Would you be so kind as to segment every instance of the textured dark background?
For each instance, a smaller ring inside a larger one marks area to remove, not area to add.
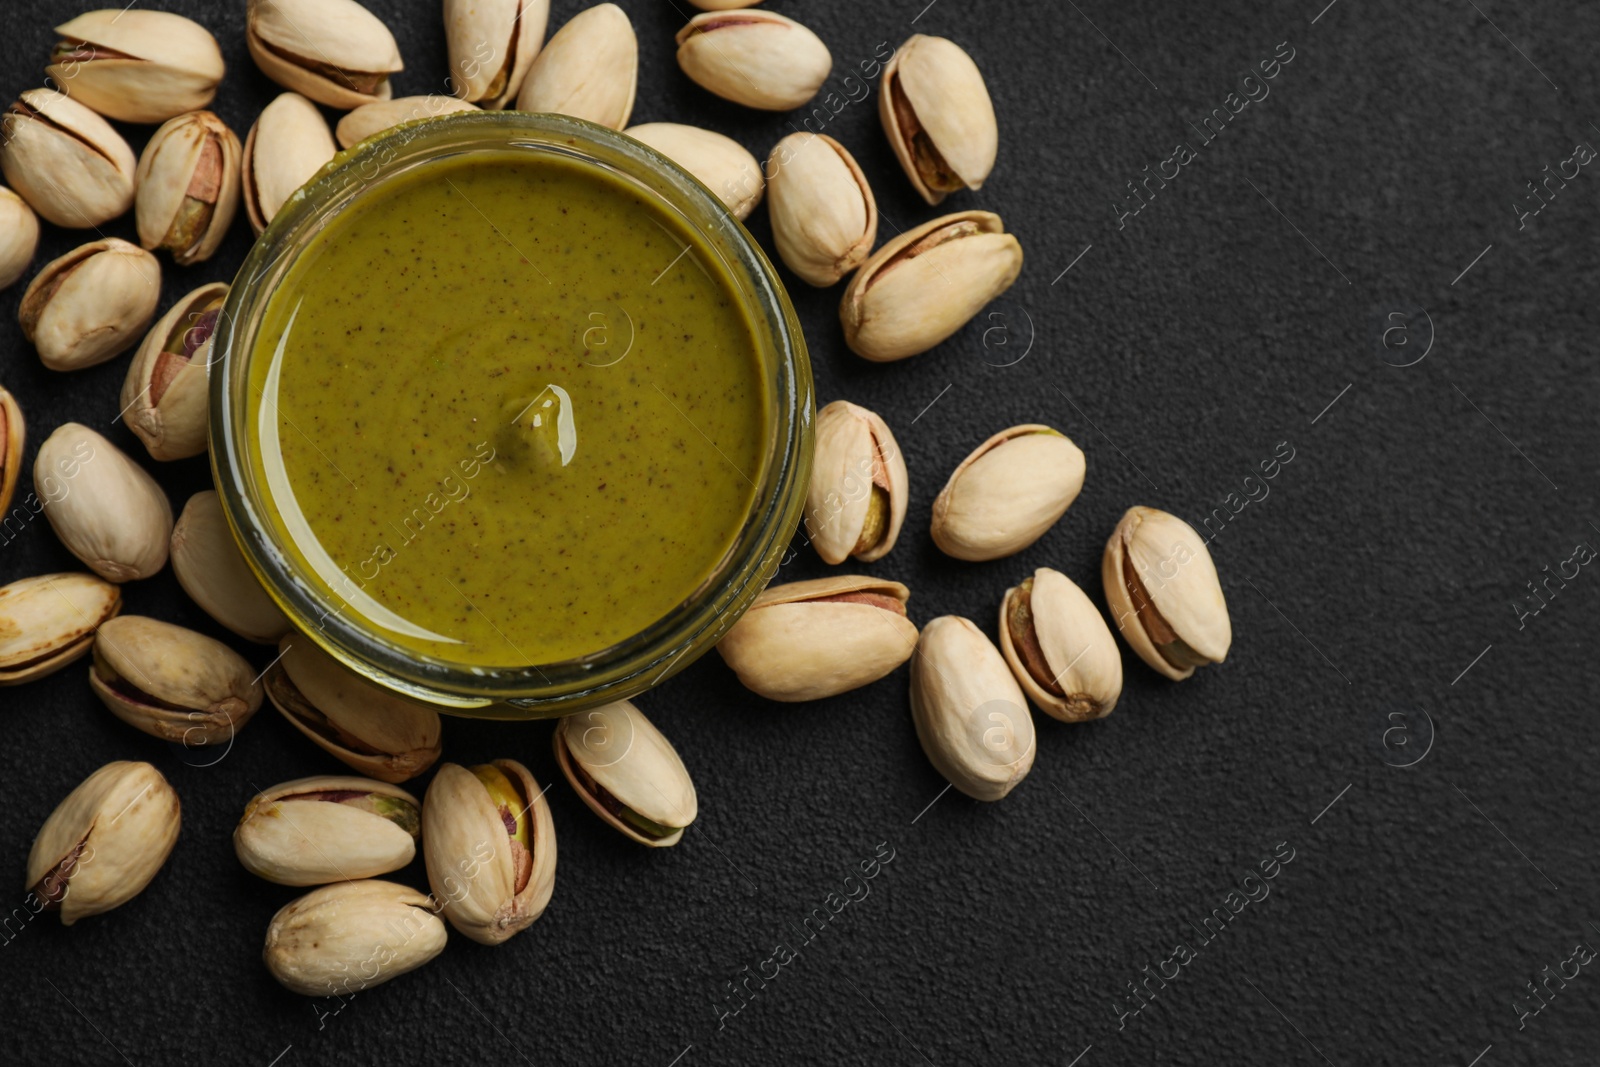
[[[865,364],[843,347],[831,292],[795,284],[823,402],[843,396],[884,413],[909,458],[914,498],[900,546],[871,571],[909,583],[915,619],[961,612],[991,631],[999,594],[1039,564],[1062,568],[1098,598],[1101,545],[1129,504],[1161,505],[1198,523],[1286,440],[1296,457],[1212,542],[1237,635],[1229,661],[1176,685],[1129,656],[1123,702],[1107,721],[1072,728],[1041,717],[1035,770],[1005,802],[983,806],[950,792],[919,751],[907,709],[905,673],[818,706],[774,706],[748,695],[713,655],[641,700],[693,769],[703,814],[679,848],[649,853],[601,825],[560,781],[549,793],[561,840],[557,891],[545,918],[501,948],[457,937],[433,964],[338,1006],[285,993],[257,958],[267,921],[296,891],[256,881],[236,864],[228,833],[256,787],[340,768],[265,709],[222,760],[165,746],[115,721],[91,696],[81,664],[34,686],[1,691],[0,860],[7,909],[22,903],[22,864],[35,829],[79,779],[112,758],[152,760],[182,794],[185,824],[175,853],[151,886],[127,906],[65,930],[50,916],[7,928],[0,949],[1,1059],[18,1063],[671,1063],[1434,1064],[1593,1064],[1600,1031],[1600,976],[1588,967],[1519,1030],[1513,996],[1582,941],[1600,948],[1594,794],[1599,573],[1588,567],[1521,628],[1513,602],[1583,542],[1598,545],[1595,308],[1600,221],[1592,166],[1519,229],[1523,184],[1599,138],[1595,5],[1474,0],[1262,2],[774,1],[822,35],[837,59],[830,90],[880,46],[922,31],[957,39],[986,72],[1001,122],[1001,154],[990,184],[947,205],[999,211],[1029,257],[1020,282],[981,319],[936,351],[892,366]],[[952,467],[990,432],[1024,420],[1058,425],[1088,453],[1087,487],[1062,523],[1018,558],[977,566],[944,559],[926,534],[930,503]],[[688,120],[726,131],[762,157],[798,116],[756,114],[712,98],[677,72],[670,37],[690,12],[670,0],[623,0],[642,39],[637,121]],[[29,416],[33,449],[60,421],[83,420],[142,458],[141,447],[113,417],[127,358],[72,376],[44,371],[14,325],[20,285],[0,295],[0,373]],[[1296,858],[1146,1009],[1119,1028],[1117,1000],[1281,841]],[[1256,102],[1123,229],[1112,205],[1285,40],[1296,55]],[[879,129],[875,95],[828,121],[873,179],[888,235],[936,215],[914,198]],[[231,68],[215,107],[241,136],[276,90],[248,60],[242,3],[172,2],[219,35]],[[76,5],[5,0],[0,75],[6,97],[39,83],[52,32]],[[437,91],[447,67],[436,2],[380,0],[408,63],[396,93]],[[519,758],[550,781],[549,726],[448,721],[445,759]],[[813,943],[793,931],[883,842],[895,858]],[[41,520],[0,550],[0,581],[75,565]],[[166,572],[127,589],[127,608],[221,635]],[[250,241],[243,219],[213,263],[166,271],[166,300],[235,271]],[[725,997],[782,942],[800,953],[736,1015]],[[159,470],[177,506],[209,480],[203,460]],[[1416,765],[1388,766],[1378,737],[1403,720],[1419,753]],[[39,265],[83,239],[49,227]],[[810,550],[798,550],[783,578],[823,574]],[[425,885],[420,860],[397,879]],[[579,8],[558,0],[552,28]]]

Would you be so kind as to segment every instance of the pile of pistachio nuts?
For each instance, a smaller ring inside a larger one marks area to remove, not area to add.
[[[206,263],[229,231],[240,204],[255,234],[339,150],[400,123],[480,108],[564,113],[624,131],[684,167],[743,220],[766,199],[777,256],[808,285],[846,284],[838,311],[845,341],[861,357],[882,363],[924,353],[951,337],[1018,278],[1023,251],[996,214],[965,210],[926,222],[876,248],[878,207],[863,168],[839,140],[802,131],[781,139],[763,164],[733,139],[697,126],[660,122],[631,126],[639,46],[627,14],[610,2],[580,12],[546,40],[549,0],[442,0],[454,95],[393,98],[389,80],[404,64],[389,28],[354,0],[247,0],[247,48],[262,73],[283,87],[242,140],[207,109],[225,76],[221,50],[206,28],[175,14],[136,8],[90,12],[61,25],[42,88],[23,92],[0,118],[0,289],[21,280],[37,251],[40,218],[65,229],[92,229],[134,210],[139,244],[101,237],[42,267],[22,294],[19,323],[47,368],[70,373],[135,349],[121,394],[122,416],[156,462],[205,453],[211,336],[229,285],[220,279],[191,290],[157,318],[162,252],[180,266]],[[0,587],[0,686],[30,682],[89,656],[88,685],[112,715],[148,735],[192,747],[230,743],[267,701],[310,741],[356,773],[286,781],[249,798],[233,838],[240,864],[263,880],[312,890],[277,912],[266,931],[263,960],[284,987],[313,997],[353,993],[417,968],[444,949],[448,924],[476,942],[498,944],[534,922],[553,895],[557,843],[545,792],[522,763],[506,759],[471,767],[442,763],[438,711],[372,684],[296,633],[239,553],[214,490],[193,495],[178,515],[148,470],[86,425],[63,423],[39,446],[28,503],[87,570],[25,578]],[[911,715],[928,760],[959,790],[979,800],[999,800],[1030,771],[1036,746],[1029,702],[1063,722],[1107,716],[1122,692],[1121,653],[1102,612],[1068,575],[1041,567],[999,598],[997,647],[975,623],[952,615],[915,625],[900,582],[844,575],[768,588],[718,647],[747,688],[774,702],[821,700],[879,680],[910,659]],[[26,860],[26,889],[66,925],[128,902],[158,873],[179,838],[179,796],[150,763],[115,761],[90,774],[47,818]],[[1135,506],[1110,535],[1101,576],[1118,632],[1145,663],[1175,681],[1225,657],[1232,637],[1226,605],[1205,541],[1173,514]],[[916,34],[878,64],[881,124],[911,184],[930,206],[985,183],[996,161],[999,127],[982,73],[954,41]],[[1061,518],[1083,487],[1084,454],[1058,430],[1028,423],[993,434],[956,467],[933,505],[932,540],[956,560],[996,560],[1029,547]],[[608,825],[646,847],[675,845],[698,813],[695,786],[672,744],[630,701],[561,719],[553,733],[556,762],[576,793]],[[894,548],[908,508],[909,470],[886,422],[871,411],[839,399],[819,412],[805,535],[826,564],[879,561]],[[705,90],[750,108],[784,112],[811,102],[834,69],[829,48],[805,25],[744,0],[690,0],[703,10],[675,36],[680,68]],[[222,627],[275,653],[263,673],[227,644],[157,619],[122,615],[121,583],[152,577],[170,563],[183,590]],[[17,399],[0,386],[0,515],[7,514],[21,481],[25,423]],[[420,841],[430,893],[380,879],[413,861]],[[109,120],[159,125],[138,158]],[[435,769],[422,800],[400,784]],[[317,105],[347,111],[332,128]]]

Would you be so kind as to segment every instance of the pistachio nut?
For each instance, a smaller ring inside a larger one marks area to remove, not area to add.
[[[839,142],[828,136],[801,132],[784,137],[774,148],[767,163],[771,195],[769,210],[775,244],[784,263],[807,283],[821,287],[831,286],[866,260],[876,239],[878,217],[875,196],[855,159]]]
[[[96,227],[125,213],[134,203],[136,159],[127,142],[98,114],[65,94],[48,89],[26,90],[0,117],[0,173],[40,216],[60,226],[80,229]]]
[[[281,908],[270,921],[263,949],[263,961],[274,978],[290,991],[307,996],[344,996],[376,986],[419,967],[436,957],[446,947],[447,931],[428,896],[409,887],[382,880],[369,879],[336,883],[318,888]]]
[[[233,834],[234,849],[242,865],[252,873],[273,883],[295,886],[310,886],[372,877],[398,870],[412,861],[421,829],[421,804],[414,796],[394,785],[354,776],[314,776],[282,783],[253,796]]]
[[[259,69],[276,83],[319,103],[344,110],[391,97],[390,75],[405,69],[395,39],[383,22],[355,0],[248,0],[246,40],[251,55]]]
[[[430,886],[443,914],[459,932],[482,944],[499,944],[529,926],[542,914],[553,894],[557,854],[553,820],[541,788],[526,767],[512,760],[498,760],[470,768],[451,763],[442,764],[429,787],[423,807],[423,848]]]
[[[835,565],[852,556],[864,562],[874,562],[888,553],[897,541],[908,505],[909,478],[903,454],[883,418],[866,409],[842,400],[830,403],[817,415],[813,465],[808,491],[806,518],[807,532],[821,559]]]
[[[124,615],[103,622],[96,633],[89,684],[102,703],[119,719],[152,736],[193,747],[228,743],[242,729],[263,703],[262,687],[251,664],[223,643],[182,627],[142,616]]]
[[[637,40],[629,17],[615,3],[603,3],[581,11],[552,36],[533,61],[517,97],[517,110],[556,113],[585,119],[618,131],[626,128],[636,97],[638,66]]]
[[[35,346],[45,367],[60,371],[78,370],[107,361],[134,344],[151,322],[159,300],[161,273],[159,264],[149,252],[119,238],[106,238],[80,246],[46,265],[23,292],[18,314],[23,333]]]
[[[921,196],[931,205],[939,204],[948,194],[965,189],[980,189],[993,169],[998,149],[997,119],[983,76],[969,55],[949,39],[918,34],[907,40],[885,67],[879,99],[880,119],[902,167]]]
[[[883,678],[909,659],[917,643],[918,631],[905,612],[910,590],[898,582],[854,576],[839,576],[775,586],[762,591],[745,615],[721,639],[717,650],[747,688],[768,699],[787,702],[818,700],[852,690]]]
[[[573,788],[596,815],[634,841],[652,847],[667,847],[677,844],[698,813],[697,795],[685,765],[670,742],[630,701],[622,700],[561,719],[552,737],[557,763]]]
[[[1062,516],[1081,491],[1087,466],[1082,452],[1069,438],[1052,428],[1038,424],[1022,424],[993,435],[965,458],[952,474],[933,504],[931,527],[932,540],[950,557],[971,561],[987,561],[1011,555],[1033,544]]]
[[[35,838],[27,860],[25,888],[48,910],[58,910],[63,925],[114,909],[137,895],[150,883],[165,862],[178,837],[180,825],[180,799],[165,778],[149,763],[120,761],[105,764],[76,787],[52,812]]]
[[[57,498],[45,497],[43,512],[63,545],[99,576],[115,583],[146,578],[160,571],[167,561],[173,518],[168,498],[152,477],[106,438],[82,424],[67,423],[57,428],[40,447],[33,467],[35,484],[55,483],[58,471],[66,490]]]
[[[173,528],[170,553],[173,570],[184,591],[217,622],[247,640],[274,645],[292,628],[290,622],[262,586],[242,554],[225,517],[219,497],[215,490],[206,490],[191,496]]]
[[[460,112],[481,110],[475,105],[450,96],[436,95],[405,97],[379,101],[356,108],[340,120],[335,131],[339,145],[346,149],[373,135],[403,123],[429,119]]]
[[[1000,648],[1017,681],[1038,707],[1058,720],[1076,722],[1101,718],[1113,711],[1122,689],[1123,675],[1120,651],[1095,603],[1069,578],[1054,569],[1039,568],[1032,576],[1007,591],[1000,610]]]
[[[1206,544],[1194,528],[1176,516],[1158,509],[1136,506],[1127,511],[1111,535],[1102,558],[1102,577],[1108,604],[1124,639],[1146,664],[1172,680],[1186,680],[1197,667],[1223,662],[1231,644],[1231,623],[1217,571]]]
[[[656,122],[626,128],[625,133],[659,152],[688,172],[715,194],[736,218],[745,220],[761,202],[766,188],[760,165],[752,154],[732,138],[703,128],[675,123]]]
[[[503,109],[515,100],[528,71],[543,42],[549,16],[549,0],[444,0],[443,11],[453,90],[459,98],[491,110]]]
[[[40,230],[37,218],[33,210],[19,195],[8,188],[0,186],[0,289],[5,289],[19,280],[31,264],[38,246]]]
[[[15,581],[0,588],[0,686],[18,684],[44,677],[79,659],[91,649],[98,626],[116,616],[121,608],[121,588],[91,575],[76,573],[58,573]]]
[[[215,253],[233,219],[239,202],[241,146],[235,134],[211,111],[196,111],[173,118],[157,129],[144,149],[137,168],[136,221],[141,243],[146,250],[167,249],[181,266],[208,259]]]
[[[247,135],[241,163],[242,199],[253,230],[259,236],[286,200],[335,156],[337,147],[326,122],[314,104],[299,93],[284,92],[267,105]]]
[[[155,460],[176,460],[205,453],[208,442],[208,379],[211,356],[211,338],[229,288],[226,283],[211,283],[186,294],[149,330],[128,369],[120,396],[124,420]]]
[[[125,122],[156,123],[209,105],[226,70],[218,42],[204,27],[182,16],[162,11],[111,8],[89,12],[54,28],[60,37],[45,72],[54,83],[65,87],[72,97],[104,116]]]
[[[8,509],[20,480],[22,458],[26,435],[26,424],[19,406],[11,393],[0,385],[0,519]]]
[[[302,634],[288,634],[280,641],[280,656],[263,676],[267,695],[282,714],[309,739],[346,764],[367,775],[391,783],[402,782],[427,770],[440,756],[440,722],[437,710],[384,689],[346,668]]]
[[[1008,794],[1030,771],[1036,754],[1035,731],[1025,696],[998,649],[970,620],[955,616],[944,616],[926,623],[911,662],[910,699],[915,727],[924,752],[937,770],[960,791],[977,800],[996,801]]]
[[[784,111],[799,107],[813,98],[832,70],[833,59],[826,45],[808,28],[789,18],[767,11],[744,10],[733,13],[712,10],[696,16],[676,35],[678,65],[693,81],[714,94],[745,106],[763,110]]]
[[[1015,237],[1005,232],[999,216],[980,210],[943,216],[897,236],[868,258],[851,280],[841,301],[840,316],[847,344],[855,353],[875,362],[894,361],[924,352],[946,340],[1013,284],[1021,270],[1024,255]]]

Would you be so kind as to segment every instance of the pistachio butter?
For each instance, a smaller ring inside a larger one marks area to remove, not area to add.
[[[762,479],[773,418],[771,388],[761,370],[753,327],[718,256],[675,215],[594,164],[507,152],[480,152],[426,163],[370,188],[310,241],[271,297],[251,361],[248,422],[258,482],[267,489],[268,515],[331,604],[407,651],[466,667],[519,667],[572,660],[612,647],[666,617],[710,577],[738,539]]]

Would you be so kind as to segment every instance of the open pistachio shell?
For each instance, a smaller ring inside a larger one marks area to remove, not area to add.
[[[354,108],[392,95],[389,77],[405,67],[393,36],[383,22],[354,0],[248,0],[246,38],[250,54],[262,72],[282,86],[333,108]]]
[[[461,112],[479,110],[478,106],[449,96],[435,95],[396,98],[363,105],[344,116],[337,125],[335,133],[341,147],[348,148],[373,135],[403,123],[428,119]]]
[[[188,629],[143,616],[124,615],[103,622],[96,633],[90,686],[112,714],[151,736],[193,747],[228,743],[259,709],[263,696],[255,668],[225,644]]]
[[[173,529],[170,554],[173,570],[184,591],[217,622],[247,640],[274,645],[292,628],[290,622],[263,587],[242,554],[225,517],[217,492],[207,489],[190,498]]]
[[[618,131],[625,128],[633,110],[637,86],[638,62],[637,38],[627,14],[614,3],[603,3],[580,12],[551,37],[532,64],[517,98],[517,110],[555,113],[585,119]]]
[[[943,38],[917,34],[905,42],[885,68],[879,98],[880,118],[895,152],[912,184],[929,204],[938,204],[949,194],[966,188],[979,189],[993,169],[998,149],[998,129],[994,109],[982,75],[969,55],[953,42]]]
[[[1023,253],[1015,237],[1004,231],[1000,217],[989,212],[969,211],[938,218],[895,237],[866,260],[846,288],[839,312],[847,343],[858,355],[877,362],[893,361],[924,352],[948,339],[1015,282],[1023,265]]]
[[[26,90],[0,117],[0,173],[40,216],[62,227],[83,229],[97,227],[125,213],[133,205],[137,162],[127,142],[98,114],[65,94],[46,89]]]
[[[1029,578],[1007,591],[1000,609],[999,631],[1001,651],[1020,685],[1037,706],[1055,718],[1071,723],[1104,717],[1114,709],[1122,689],[1123,675],[1120,652],[1107,624],[1092,600],[1062,572],[1042,567]]]
[[[526,767],[512,760],[498,760],[470,769],[449,762],[441,766],[430,784],[423,807],[423,846],[430,885],[444,915],[457,930],[481,944],[499,944],[534,922],[543,912],[553,893],[557,856],[553,819],[544,792]]]
[[[824,43],[810,29],[793,20],[769,11],[744,10],[736,12],[709,11],[696,16],[676,34],[678,65],[692,80],[716,95],[748,107],[785,112],[811,100],[832,70],[832,56]]]
[[[366,775],[394,784],[426,771],[440,756],[440,722],[437,710],[402,697],[367,680],[337,662],[302,634],[287,634],[280,643],[281,656],[263,676],[267,695],[283,715],[308,738],[337,758]]]
[[[575,791],[600,818],[636,842],[653,847],[675,846],[698,813],[697,795],[687,770],[673,746],[631,702],[623,700],[561,719],[553,738],[557,762]]]
[[[543,42],[549,16],[549,0],[444,0],[443,11],[453,91],[462,99],[488,109],[502,109],[515,100],[528,71]]]
[[[252,229],[259,236],[286,200],[333,158],[338,149],[325,120],[312,102],[298,93],[284,92],[268,104],[250,130],[244,147],[241,164],[242,197]]]
[[[768,699],[787,702],[818,700],[858,688],[884,677],[910,658],[917,644],[918,629],[905,612],[910,590],[898,582],[854,576],[838,576],[771,587],[760,594],[750,609],[718,643],[718,651],[747,688]]]
[[[40,447],[34,463],[34,484],[45,487],[43,513],[65,547],[107,581],[122,582],[146,578],[158,572],[166,563],[173,520],[170,504],[156,480],[108,440],[82,424],[67,423],[57,428]]]
[[[187,293],[148,331],[127,372],[120,397],[125,422],[156,460],[175,460],[201,454],[207,450],[209,421],[208,383],[212,338],[229,286],[225,283],[211,283]]]
[[[1062,516],[1081,491],[1086,469],[1084,455],[1070,439],[1047,425],[1024,423],[991,436],[958,466],[933,504],[931,533],[936,545],[950,557],[972,561],[986,561],[1011,555],[1033,544]]]
[[[787,136],[774,147],[767,163],[771,193],[769,211],[776,247],[785,264],[810,285],[829,287],[865,261],[876,239],[878,218],[876,201],[866,177],[852,155],[832,137],[802,132]]]
[[[249,802],[233,836],[235,852],[244,867],[261,878],[283,885],[307,886],[372,877],[400,869],[412,861],[421,829],[421,804],[414,796],[394,785],[354,776],[315,776],[282,783],[257,794]]]
[[[0,516],[7,512],[20,480],[22,458],[26,435],[26,424],[20,408],[12,394],[0,385]]]
[[[63,925],[116,908],[141,892],[159,871],[177,841],[180,825],[180,798],[159,771],[148,763],[120,761],[107,764],[83,781],[54,810],[36,836],[27,859],[25,888],[48,910],[58,910]]]
[[[40,232],[38,221],[34,211],[19,195],[8,188],[0,186],[0,291],[17,282],[26,272],[33,260],[38,244]]]
[[[198,110],[167,121],[152,136],[141,155],[137,171],[136,222],[143,248],[168,250],[181,266],[209,259],[218,248],[236,212],[239,200],[241,147],[236,135],[212,112]]]
[[[714,131],[677,123],[657,122],[628,127],[624,132],[661,153],[687,171],[715,194],[736,218],[744,221],[763,199],[765,184],[760,165],[752,154],[735,140]]]
[[[926,624],[911,663],[910,701],[917,734],[930,763],[956,788],[977,800],[996,801],[1007,795],[1030,771],[1036,754],[1035,730],[1025,697],[1000,652],[976,626],[965,618],[945,615]]]
[[[382,880],[370,879],[335,883],[309,892],[280,909],[270,921],[263,949],[263,961],[275,979],[292,992],[311,997],[346,996],[368,989],[422,966],[443,951],[448,939],[446,927],[435,913],[435,904],[427,895],[409,887]]]
[[[86,13],[54,28],[60,37],[45,72],[54,84],[64,86],[71,96],[108,118],[137,123],[156,123],[209,105],[226,70],[218,42],[205,28],[187,18],[167,12],[132,8],[109,8]]]
[[[1231,621],[1215,566],[1204,540],[1190,525],[1173,514],[1137,505],[1127,511],[1109,539],[1102,561],[1102,577],[1109,606],[1122,636],[1145,663],[1173,681],[1189,678],[1196,667],[1223,662],[1231,644]]]
[[[737,9],[755,6],[762,0],[688,0],[693,6],[703,11],[716,11]]]
[[[0,686],[19,684],[46,676],[79,659],[91,650],[98,626],[118,615],[122,604],[119,586],[88,574],[60,573],[19,580],[0,588]]]
[[[158,261],[148,252],[118,238],[105,238],[81,246],[46,265],[24,291],[19,308],[19,319],[24,335],[34,344],[43,363],[54,371],[78,370],[105,362],[133,345],[148,327],[159,301],[161,272]]]
[[[808,487],[806,528],[819,555],[826,563],[837,564],[852,556],[864,562],[873,562],[888,554],[898,539],[909,501],[909,478],[904,457],[886,423],[876,413],[845,401],[834,401],[817,415],[812,476]]]

